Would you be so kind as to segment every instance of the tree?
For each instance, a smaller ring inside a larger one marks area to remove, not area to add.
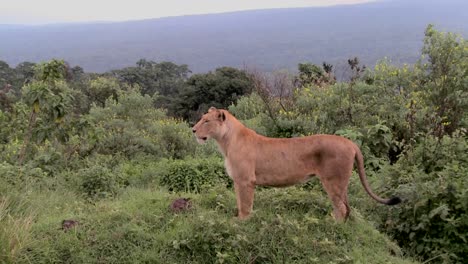
[[[13,84],[14,88],[18,89],[18,90],[24,85],[32,81],[34,77],[34,72],[35,72],[34,68],[36,64],[31,62],[22,62],[15,67],[15,83]]]
[[[66,72],[66,66],[64,62],[59,60],[52,60],[49,62],[41,63],[35,67],[35,80],[23,87],[22,91],[24,103],[31,108],[29,117],[28,126],[23,142],[23,145],[20,151],[18,160],[20,165],[23,163],[27,149],[31,140],[34,138],[37,142],[43,142],[45,139],[53,137],[60,140],[65,141],[66,137],[61,129],[61,125],[65,116],[69,111],[73,99],[71,95],[68,87],[64,80]]]
[[[243,95],[251,92],[253,87],[251,80],[244,71],[229,67],[223,67],[216,70],[205,74],[196,74],[190,77],[187,82],[187,86],[173,99],[169,107],[170,113],[188,120],[196,120],[199,114],[205,112],[209,107],[214,106],[220,108],[225,108],[234,102]]]
[[[142,59],[137,62],[137,67],[129,67],[119,70],[114,71],[111,73],[119,79],[119,80],[127,83],[132,86],[140,85],[142,94],[147,94],[151,96],[157,93],[164,96],[172,95],[182,88],[190,73],[187,65],[177,65],[171,62],[164,62],[158,63],[153,61],[149,61]]]
[[[466,114],[468,107],[468,46],[463,38],[452,33],[437,32],[431,24],[426,29],[425,34],[424,45],[422,50],[423,58],[428,58],[420,61],[417,66],[421,73],[421,89],[428,92],[428,102],[432,107],[431,112],[436,114],[429,114],[428,121],[434,125],[433,134],[440,138],[446,134],[450,134],[462,126],[466,127],[468,122]]]
[[[332,84],[336,82],[336,78],[333,74],[333,66],[323,61],[322,68],[316,65],[311,63],[299,63],[298,66],[299,74],[296,78],[296,86],[301,87],[312,85],[320,86],[320,87],[325,85]]]
[[[62,80],[66,78],[67,74],[68,68],[67,64],[62,60],[52,59],[51,61],[39,64],[34,67],[35,71],[35,79],[39,81],[42,81],[52,83],[58,80]]]
[[[7,85],[11,85],[12,83],[13,69],[11,69],[7,63],[3,61],[0,61],[0,88],[2,88],[6,86]]]
[[[101,107],[105,107],[106,100],[111,97],[115,100],[117,100],[118,92],[121,88],[120,84],[117,79],[113,78],[102,77],[98,77],[98,78],[90,81],[88,87],[86,94],[87,94],[89,100],[95,103]]]
[[[353,57],[355,58],[348,59],[348,64],[352,72],[351,81],[350,79],[351,83],[352,83],[356,82],[361,76],[364,72],[366,68],[366,66],[364,65],[360,65],[360,61],[359,61],[358,57]]]
[[[0,87],[0,111],[11,111],[12,109],[12,102],[11,90],[11,86],[10,84],[6,84],[3,88],[2,90]]]

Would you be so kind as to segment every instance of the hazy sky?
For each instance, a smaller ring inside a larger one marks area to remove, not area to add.
[[[135,20],[140,19],[195,14],[215,13],[232,11],[258,9],[273,8],[296,7],[319,6],[362,3],[374,0],[0,0],[0,23],[27,24],[37,24],[63,22],[110,21]]]

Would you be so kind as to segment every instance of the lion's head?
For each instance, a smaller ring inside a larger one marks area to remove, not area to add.
[[[214,139],[221,138],[226,132],[226,116],[223,110],[217,109],[215,107],[211,107],[208,111],[208,113],[204,114],[198,122],[193,126],[192,130],[196,137],[198,142],[201,144],[205,143],[207,139],[214,138]]]

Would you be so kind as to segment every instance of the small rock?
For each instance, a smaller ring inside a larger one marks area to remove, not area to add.
[[[192,203],[191,203],[189,198],[178,198],[172,202],[169,208],[172,212],[177,213],[181,212],[186,211],[192,208]]]
[[[74,220],[63,220],[62,223],[62,230],[67,231],[72,228],[76,227],[79,223],[78,221]]]

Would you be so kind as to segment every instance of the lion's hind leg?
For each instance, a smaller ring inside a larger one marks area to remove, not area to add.
[[[348,184],[350,176],[342,177],[337,176],[339,175],[322,175],[321,178],[322,185],[327,193],[332,202],[333,208],[333,214],[334,218],[338,221],[345,221],[349,216],[350,212],[350,208],[348,202]]]

